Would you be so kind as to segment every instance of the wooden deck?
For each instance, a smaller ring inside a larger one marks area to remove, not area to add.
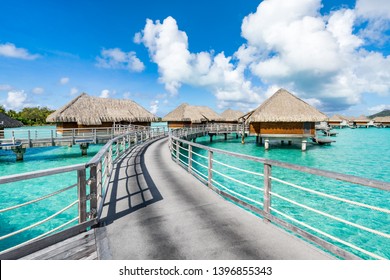
[[[96,234],[94,229],[89,231],[85,232],[61,242],[34,253],[21,258],[23,260],[98,260],[98,253],[96,241]]]

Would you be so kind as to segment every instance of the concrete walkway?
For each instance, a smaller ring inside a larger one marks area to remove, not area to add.
[[[103,213],[103,226],[97,229],[99,255],[100,259],[170,259],[191,260],[203,259],[207,260],[230,259],[330,259],[331,257],[299,239],[270,224],[266,224],[259,218],[220,197],[171,160],[167,137],[149,145],[138,147],[120,161],[113,173],[106,198],[106,203]]]

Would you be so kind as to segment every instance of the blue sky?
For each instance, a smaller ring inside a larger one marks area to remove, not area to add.
[[[163,116],[183,102],[199,105],[207,105],[219,112],[229,108],[245,111],[255,108],[282,86],[328,114],[341,113],[348,115],[371,114],[390,107],[390,2],[386,0],[330,1],[313,0],[219,1],[202,0],[192,1],[177,0],[153,1],[72,1],[0,1],[0,102],[8,109],[19,110],[26,106],[47,106],[53,109],[59,108],[83,92],[96,96],[116,98],[130,98],[159,116]]]

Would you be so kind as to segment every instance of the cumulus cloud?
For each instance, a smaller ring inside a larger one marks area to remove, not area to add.
[[[376,113],[380,112],[384,110],[390,110],[390,104],[382,104],[380,105],[379,105],[368,108],[368,110],[372,112],[372,113]]]
[[[152,114],[156,114],[158,112],[159,106],[159,100],[155,100],[151,102],[150,105],[150,111]]]
[[[60,80],[60,84],[63,85],[67,84],[70,80],[69,77],[62,77]]]
[[[176,95],[183,84],[205,88],[211,91],[217,98],[219,107],[225,107],[232,103],[244,107],[251,103],[260,103],[261,99],[257,92],[254,89],[250,81],[245,78],[244,72],[245,68],[234,65],[232,57],[226,55],[222,52],[215,55],[211,52],[191,53],[188,48],[188,39],[187,34],[183,31],[179,30],[176,20],[172,17],[168,17],[162,22],[148,19],[144,28],[141,32],[136,34],[134,41],[138,43],[143,43],[147,48],[152,61],[158,65],[158,69],[160,76],[159,81],[164,84],[166,89],[172,97]]]
[[[103,98],[109,98],[110,96],[110,91],[108,89],[104,89],[103,91],[102,89],[100,96],[98,97]]]
[[[33,60],[39,57],[38,55],[30,54],[27,49],[21,48],[17,48],[14,44],[10,43],[6,43],[4,44],[0,44],[0,56],[22,59],[27,60]]]
[[[135,52],[124,52],[118,48],[111,49],[103,49],[101,52],[101,56],[96,58],[98,67],[116,69],[124,69],[128,70],[132,72],[142,72],[145,68],[145,66],[141,60],[137,57]]]
[[[74,87],[70,89],[70,94],[71,96],[75,95],[80,91],[76,88]]]
[[[12,86],[11,86],[7,84],[0,84],[0,91],[8,91],[12,90]]]
[[[28,105],[26,104],[27,100],[27,94],[22,90],[19,91],[9,91],[7,97],[5,104],[5,106],[7,109],[18,110]]]
[[[387,0],[357,0],[356,3],[356,8],[355,8],[358,14],[359,15],[366,18],[372,19],[385,18],[390,19],[390,2]]]
[[[35,94],[43,94],[44,92],[44,88],[40,87],[36,87],[32,89],[32,92]]]
[[[363,93],[370,93],[388,94],[390,90],[389,76],[390,72],[383,69],[389,69],[389,58],[379,53],[366,51],[363,46],[364,38],[354,33],[358,13],[354,10],[344,8],[333,11],[328,15],[320,14],[321,0],[298,0],[294,1],[274,0],[267,0],[260,3],[256,12],[245,17],[242,24],[242,36],[248,41],[234,54],[241,60],[243,65],[247,65],[253,74],[261,79],[265,85],[271,86],[278,85],[299,93],[302,97],[326,110],[342,110],[359,102]]]

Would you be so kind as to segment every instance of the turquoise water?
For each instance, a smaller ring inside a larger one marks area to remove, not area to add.
[[[17,162],[15,155],[12,151],[0,150],[0,177],[10,175],[71,165],[75,164],[86,163],[101,149],[103,145],[89,145],[87,156],[81,156],[81,151],[78,144],[71,147],[57,147],[27,148],[23,161]],[[77,183],[77,176],[76,171],[18,182],[0,185],[0,209],[2,209],[30,201]],[[3,213],[0,213],[0,236],[16,231],[44,219],[69,205],[71,203],[77,200],[77,188],[75,187],[51,198],[38,202],[34,204]],[[0,241],[0,251],[4,250],[40,235],[65,223],[77,216],[77,204],[50,221],[25,232]],[[6,139],[10,139],[14,135],[15,139],[22,138],[28,138],[27,130],[30,130],[30,138],[46,138],[50,137],[50,130],[55,131],[56,126],[35,126],[33,127],[24,127],[9,129],[5,129],[4,134]],[[167,122],[159,122],[157,123],[152,123],[152,127],[167,127]],[[76,224],[76,221],[68,226]]]
[[[270,151],[264,151],[263,147],[255,144],[255,137],[246,137],[246,145],[241,145],[240,139],[232,138],[225,142],[221,136],[210,143],[208,137],[198,138],[197,143],[221,149],[313,167],[390,182],[390,129],[346,129],[336,130],[339,134],[333,139],[337,141],[330,146],[308,145],[307,152],[301,152],[299,145],[289,145],[272,144]],[[272,197],[272,208],[292,216],[326,232],[341,238],[385,258],[390,258],[390,243],[388,239],[353,228],[298,207],[279,198]],[[88,151],[88,156],[82,157],[79,147],[76,145],[72,147],[54,147],[27,149],[24,162],[16,162],[14,152],[0,150],[0,176],[15,174],[86,162],[102,147],[97,145],[91,145]],[[390,215],[333,201],[286,186],[273,181],[273,192],[304,204],[331,214],[386,233],[390,235]],[[338,182],[317,176],[312,176],[293,171],[273,167],[272,172],[273,176],[302,186],[334,195],[380,207],[390,209],[390,196],[389,192]],[[26,182],[0,185],[0,209],[31,200],[76,183],[76,172],[70,172],[65,174],[50,176],[43,179],[33,179]],[[75,187],[53,198],[16,210],[0,214],[0,236],[10,233],[32,223],[43,219],[61,209],[77,199],[77,192]],[[52,221],[11,238],[0,241],[0,251],[39,235],[77,216],[77,204],[70,209]],[[262,203],[263,196],[261,191],[233,182],[215,173],[213,177],[216,181],[253,200],[247,202],[258,206],[254,201]],[[213,163],[216,170],[252,185],[262,187],[263,178],[252,174],[246,174],[219,164]],[[264,172],[262,164],[228,157],[219,154],[214,154],[214,158],[218,161],[244,169],[260,173]],[[195,160],[207,166],[207,159],[194,155]],[[199,172],[206,174],[204,167],[193,163]],[[352,250],[350,251],[364,258],[371,258],[359,252]],[[195,149],[200,155],[206,155],[204,150]],[[346,249],[345,245],[330,241]],[[284,219],[277,212],[272,213]],[[329,239],[320,235],[323,239]]]
[[[197,143],[216,148],[254,156],[266,158],[353,175],[390,182],[390,129],[347,129],[335,130],[339,134],[333,138],[336,142],[329,146],[309,145],[307,152],[302,152],[298,144],[290,146],[273,143],[269,151],[265,151],[263,147],[255,143],[255,137],[247,137],[245,146],[241,144],[241,139],[232,138],[227,141],[223,141],[223,136],[211,143],[208,137],[198,138]],[[390,239],[356,228],[301,208],[274,195],[272,199],[272,207],[277,210],[324,232],[340,238],[385,258],[390,258]],[[364,208],[325,198],[273,181],[271,190],[276,194],[349,221],[390,234],[390,215]],[[390,192],[344,183],[318,176],[304,174],[296,171],[273,167],[272,176],[307,188],[351,200],[383,208],[390,209]],[[260,208],[263,201],[263,192],[227,179],[216,172],[213,175],[214,180],[237,193],[250,198],[247,202]],[[251,185],[262,188],[263,180],[261,176],[245,173],[214,162],[213,167],[222,173]],[[257,173],[263,173],[263,164],[226,156],[222,154],[214,153],[214,160]],[[330,242],[338,245],[364,258],[372,258],[363,253],[345,246],[311,230],[305,229]],[[207,166],[207,159],[200,156],[194,155],[194,160]],[[194,162],[193,166],[205,176],[207,171],[204,167]],[[206,156],[206,150],[193,149],[199,154]],[[273,214],[285,220],[279,213],[272,211]],[[182,161],[187,162],[186,157],[181,157]],[[294,224],[299,225],[294,221],[288,221]],[[180,152],[185,153],[184,149]]]

